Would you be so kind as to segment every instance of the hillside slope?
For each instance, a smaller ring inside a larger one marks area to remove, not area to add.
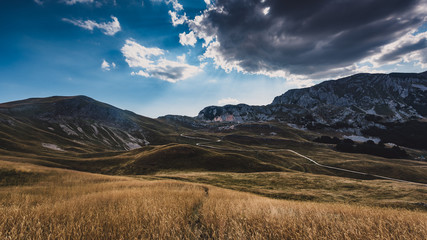
[[[8,150],[23,151],[17,146],[10,146],[17,143],[29,145],[41,145],[46,148],[69,151],[99,151],[103,149],[112,150],[130,150],[153,143],[158,144],[169,142],[168,135],[174,132],[171,126],[161,121],[144,117],[128,111],[97,101],[85,96],[75,96],[73,97],[60,97],[36,98],[0,104],[0,140],[3,146],[9,146]]]

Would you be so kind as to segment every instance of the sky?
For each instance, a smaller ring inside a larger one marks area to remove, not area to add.
[[[100,101],[150,117],[156,117],[168,114],[195,116],[206,106],[244,103],[252,105],[263,105],[271,103],[274,98],[290,89],[308,87],[326,80],[334,79],[358,73],[423,72],[427,70],[427,0],[262,0],[1,0],[0,8],[0,103],[34,97],[85,95]]]

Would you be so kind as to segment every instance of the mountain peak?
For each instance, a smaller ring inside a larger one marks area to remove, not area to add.
[[[82,144],[96,145],[96,148],[104,149],[125,150],[129,150],[141,147],[151,142],[158,143],[164,143],[163,136],[159,136],[159,132],[168,131],[170,127],[159,121],[140,116],[132,112],[123,110],[108,104],[98,101],[86,96],[80,95],[76,96],[55,96],[44,98],[32,98],[0,104],[0,124],[2,116],[6,116],[10,117],[12,126],[21,126],[33,125],[46,132],[51,136],[70,139],[79,146]],[[18,123],[27,123],[24,125]],[[2,121],[8,123],[8,121]]]
[[[82,95],[78,95],[76,96],[54,96],[43,98],[30,98],[23,100],[14,101],[3,103],[0,104],[0,108],[11,108],[18,107],[26,105],[41,104],[48,104],[72,99],[80,101],[90,101],[95,102],[97,101],[89,97]]]
[[[401,122],[427,116],[427,72],[423,73],[404,73],[376,74],[362,73],[335,80],[325,81],[314,86],[306,88],[290,90],[274,99],[272,103],[266,106],[244,106],[246,107],[228,105],[223,107],[207,107],[200,112],[197,118],[201,120],[235,122],[276,120],[306,126],[329,126],[348,129],[360,129],[372,126],[380,121],[384,124],[388,122]]]

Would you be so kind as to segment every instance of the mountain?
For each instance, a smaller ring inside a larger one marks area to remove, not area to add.
[[[271,105],[290,104],[294,104],[315,111],[320,107],[345,108],[358,112],[380,116],[384,118],[388,121],[405,120],[412,118],[421,118],[427,115],[427,72],[420,74],[405,74],[401,73],[381,74],[359,74],[337,80],[326,81],[309,88],[291,90],[280,96],[276,97]]]
[[[275,98],[271,104],[264,106],[251,106],[243,104],[235,105],[227,105],[223,107],[213,106],[207,107],[200,112],[196,119],[209,122],[240,122],[263,121],[281,121],[299,125],[310,129],[327,128],[342,129],[360,134],[361,130],[373,127],[384,129],[388,123],[404,122],[427,117],[427,72],[422,73],[360,74],[335,80],[326,81],[308,88],[290,90],[282,95]]]
[[[97,151],[106,150],[130,150],[153,143],[157,144],[169,142],[167,135],[172,131],[171,127],[161,121],[144,117],[95,100],[85,96],[62,97],[57,96],[46,98],[32,98],[24,100],[0,104],[0,138],[2,142],[1,146],[18,151],[29,148],[25,146],[19,147],[17,143],[30,145],[42,141],[45,148],[61,151],[86,151],[90,149]]]
[[[321,154],[320,163],[334,167],[412,181],[421,182],[427,181],[420,164],[407,159],[396,159],[392,161],[374,156],[364,155],[362,160],[359,154],[337,152],[332,146],[311,141],[320,135],[312,131],[301,131],[279,121],[235,124],[214,124],[197,120],[183,116],[167,116],[161,119],[151,119],[95,100],[85,96],[36,98],[0,104],[0,161],[22,162],[45,166],[106,174],[130,175],[135,174],[163,174],[167,172],[269,172],[296,171],[355,178],[370,179],[369,175],[359,175],[314,164],[298,154],[300,153],[312,157]],[[286,112],[287,116],[298,118],[298,112],[306,111],[309,115],[309,110],[297,105],[276,104],[271,106],[285,107],[291,110]],[[425,154],[425,151],[411,151],[407,157],[413,159]],[[427,131],[416,126],[415,130],[425,138]],[[238,111],[248,111],[249,105],[237,105]],[[195,123],[183,127],[189,120]],[[422,139],[418,142],[424,145],[427,141]],[[264,107],[254,107],[262,111]]]

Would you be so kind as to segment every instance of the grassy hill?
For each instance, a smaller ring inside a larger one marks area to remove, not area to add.
[[[99,152],[107,150],[129,150],[149,144],[162,144],[169,143],[174,140],[172,135],[177,130],[162,121],[141,116],[129,111],[120,109],[84,96],[36,98],[13,102],[0,104],[0,133],[1,139],[9,140],[9,144],[4,143],[8,150],[20,152],[27,151],[36,145],[42,143],[55,144],[60,148],[69,152]],[[23,147],[14,146],[13,143],[27,145]]]
[[[83,154],[72,157],[67,157],[60,159],[52,157],[45,157],[44,159],[76,170],[119,175],[128,175],[151,174],[167,171],[181,171],[185,172],[194,171],[218,171],[241,172],[278,171],[284,170],[281,167],[266,163],[252,157],[234,153],[221,153],[193,145],[183,144],[170,144],[166,145],[162,145],[146,147],[126,152],[107,152],[96,154]]]

